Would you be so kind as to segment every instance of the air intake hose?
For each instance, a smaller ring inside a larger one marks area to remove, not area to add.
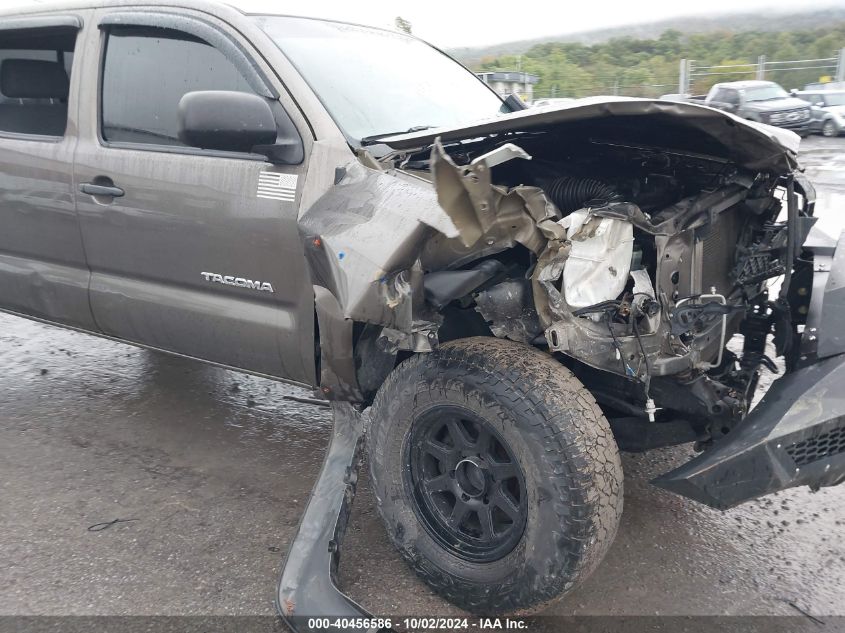
[[[563,176],[551,182],[548,186],[544,188],[546,193],[564,215],[584,207],[585,203],[592,201],[605,203],[618,200],[622,197],[612,186],[595,179],[567,176]]]

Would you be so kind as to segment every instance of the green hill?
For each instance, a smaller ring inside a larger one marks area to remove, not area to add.
[[[552,41],[515,43],[501,46],[502,52],[472,58],[457,56],[462,62],[476,70],[519,69],[540,76],[540,82],[535,88],[535,98],[554,96],[578,97],[601,94],[653,97],[677,91],[679,59],[694,59],[697,66],[712,65],[754,64],[759,55],[765,55],[768,62],[835,57],[845,45],[845,8],[789,15],[777,14],[764,20],[738,15],[727,18],[712,18],[704,24],[696,17],[696,33],[691,29],[670,28],[651,34],[667,24],[688,25],[689,19],[581,34],[579,38],[595,37],[593,44],[574,40],[575,35]],[[817,68],[834,62],[819,64],[801,64],[802,70],[771,70],[765,76],[787,88],[798,88],[823,76],[834,74],[834,68]],[[694,77],[692,93],[704,93],[715,82],[755,78],[752,67],[729,69],[736,74]],[[598,33],[619,35],[604,39]],[[635,32],[647,32],[648,36],[634,36]]]

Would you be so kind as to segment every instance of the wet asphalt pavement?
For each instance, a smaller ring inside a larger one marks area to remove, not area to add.
[[[0,314],[0,614],[271,614],[278,572],[321,461],[331,428],[328,410],[285,400],[285,395],[311,395],[293,387]],[[552,613],[636,615],[677,614],[799,614],[798,608],[817,616],[845,615],[845,485],[811,494],[807,489],[789,490],[723,513],[651,487],[648,480],[689,458],[692,449],[686,446],[625,457],[625,508],[619,535],[602,566],[577,590],[552,608]],[[362,478],[345,547],[340,576],[344,589],[376,614],[457,614],[457,610],[433,595],[405,566],[389,544],[375,510],[367,479]],[[804,164],[819,189],[820,226],[833,235],[845,226],[845,139],[811,138],[803,142]],[[94,533],[87,527],[116,519],[128,520]]]

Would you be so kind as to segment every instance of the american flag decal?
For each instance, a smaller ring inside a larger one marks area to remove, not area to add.
[[[260,172],[258,177],[257,194],[257,198],[264,198],[289,202],[293,202],[296,194],[297,179],[297,175],[273,172]]]

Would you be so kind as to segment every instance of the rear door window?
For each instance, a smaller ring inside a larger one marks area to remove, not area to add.
[[[173,30],[142,27],[117,27],[109,30],[103,69],[101,133],[104,140],[110,142],[175,146],[185,146],[178,138],[178,108],[181,98],[188,92],[204,90],[220,90],[253,93],[248,83],[232,63],[218,50],[204,41],[187,34]]]
[[[71,68],[77,33],[75,28],[58,27],[48,28],[12,30],[0,32],[0,132],[25,135],[62,137],[66,131]]]

